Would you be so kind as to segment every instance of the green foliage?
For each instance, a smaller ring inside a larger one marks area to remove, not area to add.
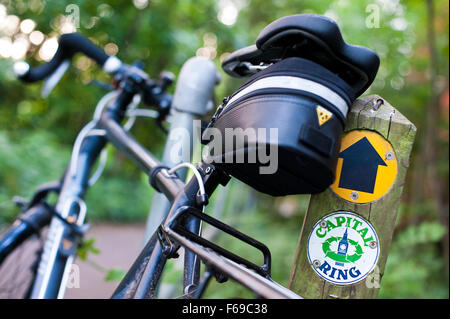
[[[87,239],[83,239],[81,243],[79,245],[77,249],[77,257],[81,259],[83,261],[87,260],[88,254],[97,254],[97,256],[100,252],[100,250],[94,246],[95,244],[96,239],[94,238],[91,238]]]
[[[445,265],[436,244],[440,241],[446,230],[442,225],[436,222],[424,222],[416,226],[412,225],[398,235],[392,244],[381,286],[380,294],[380,298],[448,298],[448,274],[445,273]]]
[[[128,176],[122,172],[121,175],[110,166],[102,177],[89,191],[86,197],[86,202],[88,206],[88,216],[90,221],[108,220],[115,222],[131,222],[144,221],[147,215],[154,192],[148,184],[148,180],[144,174],[131,174]]]
[[[108,282],[111,281],[121,281],[124,277],[126,274],[127,273],[123,270],[121,269],[117,269],[113,268],[115,269],[110,269],[105,276],[104,280]]]
[[[39,185],[43,183],[59,179],[69,159],[69,150],[59,145],[54,135],[45,131],[38,130],[24,135],[19,137],[14,137],[10,134],[0,130],[0,168],[0,179],[2,182],[0,185],[0,206],[2,212],[0,216],[0,225],[10,220],[18,212],[11,200],[13,196],[20,195],[21,197],[30,198],[35,188]]]
[[[12,198],[17,195],[29,199],[38,186],[49,181],[59,180],[70,159],[71,148],[58,142],[57,136],[50,132],[38,130],[29,132],[18,139],[11,134],[0,130],[0,147],[1,151],[0,162],[0,181],[0,206],[1,210],[0,225],[9,223],[20,212],[13,203]],[[97,184],[90,188],[86,198],[88,210],[88,220],[93,221],[101,220],[122,221],[140,221],[145,220],[153,192],[148,185],[146,176],[134,170],[128,171],[122,167],[124,158],[110,154],[104,174]]]

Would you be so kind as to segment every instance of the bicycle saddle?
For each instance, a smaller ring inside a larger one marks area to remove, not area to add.
[[[314,62],[323,66],[347,82],[355,91],[356,95],[361,95],[368,88],[375,78],[380,62],[378,55],[371,50],[360,46],[347,44],[343,39],[338,26],[333,20],[323,16],[308,14],[300,14],[283,17],[273,22],[264,28],[257,38],[256,44],[236,51],[223,61],[222,66],[225,72],[232,76],[242,77],[254,74],[261,64],[272,64],[289,57],[300,57]]]

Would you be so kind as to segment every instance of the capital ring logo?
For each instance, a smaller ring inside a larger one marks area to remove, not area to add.
[[[324,217],[315,224],[309,236],[307,254],[310,263],[317,274],[324,279],[334,284],[343,285],[347,285],[355,283],[367,277],[376,265],[380,251],[378,236],[373,226],[362,217],[350,212],[340,211],[328,215]]]

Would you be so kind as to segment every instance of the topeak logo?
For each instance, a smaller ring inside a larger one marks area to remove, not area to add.
[[[349,212],[337,212],[326,216],[316,223],[311,232],[308,241],[308,248],[307,250],[308,258],[315,272],[324,279],[335,284],[345,285],[354,283],[366,278],[376,265],[378,259],[379,253],[378,237],[372,225],[360,216]]]
[[[321,126],[330,119],[332,118],[332,113],[327,110],[323,107],[319,105],[316,107],[316,111],[317,113],[319,126]]]

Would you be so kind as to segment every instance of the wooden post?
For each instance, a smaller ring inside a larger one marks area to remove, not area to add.
[[[377,95],[372,95],[356,100],[350,111],[341,149],[335,183],[323,193],[311,196],[308,209],[303,224],[289,282],[289,288],[305,298],[376,298],[379,292],[380,282],[383,275],[394,228],[410,156],[417,128],[397,110]],[[378,149],[374,168],[368,166],[367,158],[357,155],[364,153],[363,147]],[[384,155],[374,141],[370,136],[365,140],[363,136],[377,135],[382,142],[386,139]],[[367,270],[368,276],[358,279],[359,271],[359,262]],[[361,135],[350,138],[350,132]],[[323,259],[315,257],[319,253],[323,253]],[[372,234],[370,224],[374,229],[376,236]],[[359,166],[367,165],[362,172]],[[335,212],[343,212],[348,215],[340,215]],[[337,247],[343,247],[343,251],[339,252]],[[357,278],[350,284],[352,276]],[[354,165],[355,171],[351,172]]]

